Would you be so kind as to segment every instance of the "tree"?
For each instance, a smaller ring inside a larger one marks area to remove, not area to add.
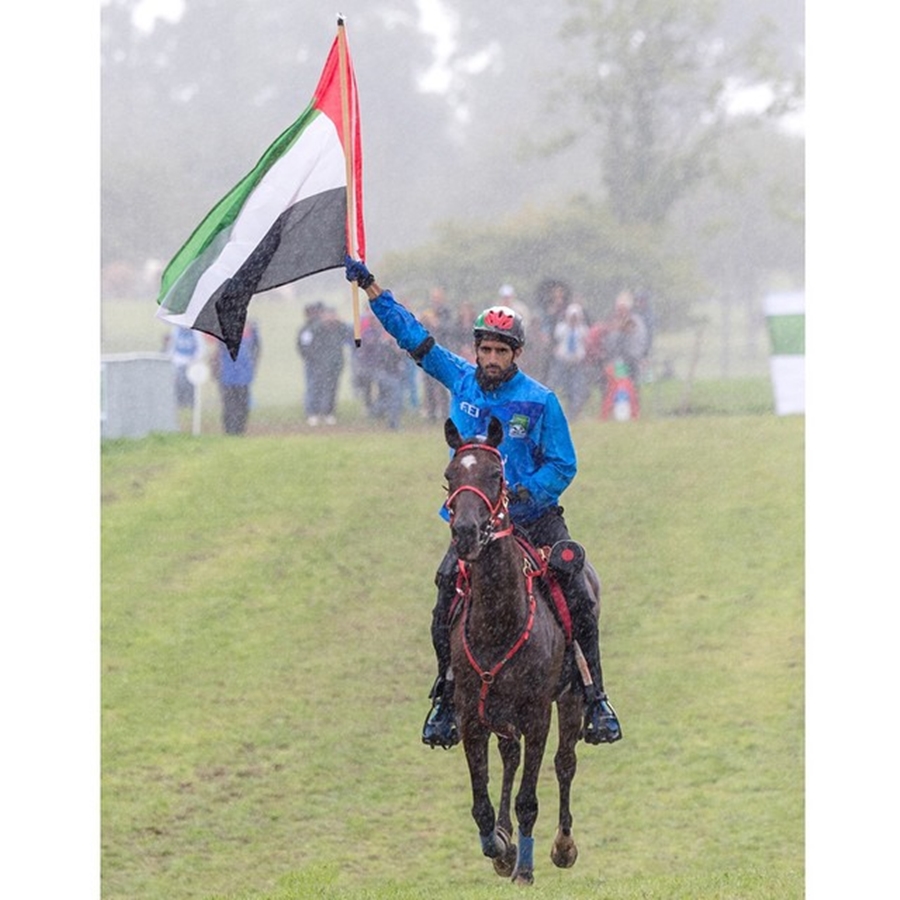
[[[776,264],[780,272],[802,270],[802,219],[783,220],[769,199],[796,191],[797,184],[775,184],[774,157],[743,131],[765,121],[763,112],[739,119],[725,113],[734,84],[773,84],[772,112],[791,97],[790,84],[777,73],[790,66],[802,41],[802,4],[797,0],[761,0],[750,8],[736,0],[570,0],[568,5],[525,0],[513,6],[471,0],[443,2],[451,18],[447,90],[427,93],[419,82],[435,61],[433,39],[422,30],[417,0],[372,0],[348,18],[348,34],[360,85],[369,261],[398,282],[428,286],[431,278],[448,271],[463,290],[493,298],[501,280],[517,278],[523,292],[545,276],[562,277],[600,301],[616,284],[635,279],[651,286],[669,323],[676,323],[690,294],[738,293],[766,280],[779,248],[800,253],[800,265],[785,258]],[[108,0],[102,8],[101,65],[103,260],[132,262],[169,259],[208,210],[248,169],[309,100],[335,30],[335,18],[313,0],[188,0],[178,22],[158,21],[150,32],[136,29],[132,15],[141,0]],[[788,23],[788,33],[756,31],[760,9]],[[752,173],[767,190],[737,200]],[[734,285],[735,258],[742,262],[744,289]],[[687,221],[695,228],[686,238],[676,230]]]
[[[527,207],[506,218],[489,223],[447,222],[438,228],[436,240],[409,253],[388,254],[378,275],[382,283],[392,285],[401,297],[424,296],[430,284],[441,284],[456,301],[467,299],[480,306],[494,301],[502,281],[512,282],[519,297],[528,303],[544,280],[553,276],[573,285],[587,311],[594,316],[607,315],[616,296],[624,288],[652,284],[664,289],[665,303],[658,303],[661,327],[679,325],[701,286],[680,248],[667,248],[658,238],[656,227],[640,224],[625,227],[615,221],[608,208],[584,196],[549,208]]]
[[[578,57],[581,68],[566,81],[592,130],[582,129],[593,138],[601,164],[599,169],[613,212],[620,222],[664,223],[674,204],[715,171],[720,137],[734,125],[727,100],[736,86],[763,79],[774,87],[770,112],[781,112],[792,91],[788,81],[777,77],[771,55],[763,54],[765,26],[745,38],[744,46],[728,41],[717,27],[720,4],[715,0],[687,0],[676,4],[666,0],[568,0],[573,13],[562,28],[564,37],[588,55]]]
[[[763,320],[759,299],[768,291],[804,284],[804,149],[802,140],[770,126],[733,132],[721,145],[717,177],[702,184],[692,196],[676,206],[671,217],[671,232],[682,252],[694,259],[711,295],[719,299],[726,336],[722,348],[722,376],[728,376],[733,352],[732,343],[749,358],[761,353],[763,342]],[[736,327],[734,312],[739,310],[743,328]]]

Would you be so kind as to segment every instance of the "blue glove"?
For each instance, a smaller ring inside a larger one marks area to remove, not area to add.
[[[363,262],[352,259],[348,254],[345,258],[346,279],[351,282],[356,281],[359,286],[364,289],[368,288],[374,281],[374,277],[369,271]]]

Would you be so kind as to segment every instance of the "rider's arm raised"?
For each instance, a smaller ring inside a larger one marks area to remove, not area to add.
[[[365,291],[373,312],[387,331],[395,340],[400,348],[409,353],[417,364],[421,365],[425,371],[452,391],[457,380],[471,365],[462,358],[436,343],[428,331],[411,312],[395,299],[390,291],[381,288],[364,264],[348,257],[346,265],[346,276],[348,280],[357,282]]]

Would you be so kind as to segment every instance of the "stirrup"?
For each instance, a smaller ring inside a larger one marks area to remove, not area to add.
[[[622,738],[622,730],[616,713],[605,693],[601,693],[586,704],[584,728],[584,739],[586,743],[594,744],[607,743],[614,743]]]
[[[449,749],[459,743],[460,738],[455,719],[455,713],[451,700],[444,701],[439,696],[434,699],[434,704],[426,717],[423,727],[422,736],[422,742],[433,749],[438,746],[444,749]]]

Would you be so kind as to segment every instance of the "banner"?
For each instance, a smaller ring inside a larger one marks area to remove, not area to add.
[[[777,415],[805,414],[805,291],[771,293],[764,299],[764,310],[771,346],[770,370],[773,387],[775,410]]]

